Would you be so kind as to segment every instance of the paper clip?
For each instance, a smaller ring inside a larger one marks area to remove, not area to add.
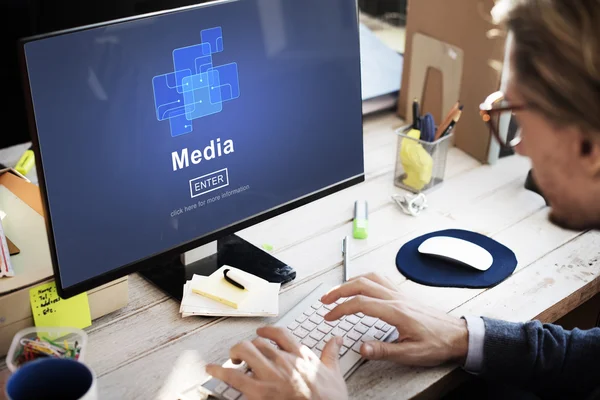
[[[406,214],[414,216],[418,216],[422,211],[428,207],[427,199],[424,193],[422,193],[413,196],[409,195],[391,195],[392,199]]]

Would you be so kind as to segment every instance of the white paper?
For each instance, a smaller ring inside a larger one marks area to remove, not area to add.
[[[194,275],[191,280],[184,285],[184,291],[182,301],[180,307],[180,313],[185,317],[197,315],[208,316],[234,316],[245,317],[268,316],[277,316],[279,311],[279,296],[280,284],[267,282],[258,290],[253,290],[245,301],[236,309],[201,295],[194,293],[192,290],[193,283],[209,278],[204,276]]]
[[[364,24],[360,24],[361,68],[362,92],[362,100],[366,100],[400,91],[402,69],[403,71],[403,57],[384,43],[368,28]]]

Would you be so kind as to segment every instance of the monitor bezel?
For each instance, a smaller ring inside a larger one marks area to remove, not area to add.
[[[32,141],[32,149],[35,155],[35,164],[44,212],[44,217],[52,265],[57,291],[61,298],[66,299],[106,284],[145,268],[155,266],[158,262],[171,259],[181,254],[217,240],[222,237],[229,235],[305,205],[365,181],[365,173],[364,140],[362,160],[363,169],[362,173],[332,185],[244,219],[231,225],[196,238],[190,241],[114,269],[68,287],[63,287],[54,236],[46,186],[44,168],[40,151],[40,147],[25,53],[25,45],[30,42],[105,26],[134,21],[206,7],[214,6],[241,0],[216,0],[203,3],[107,21],[23,38],[19,40],[19,54],[22,83],[24,88],[29,129]],[[359,54],[360,54],[359,12],[357,0],[355,0],[356,10],[356,30]],[[357,64],[359,80],[359,88],[362,88],[360,62]],[[363,123],[364,117],[361,109],[361,135],[364,135]],[[362,100],[362,89],[358,90]]]

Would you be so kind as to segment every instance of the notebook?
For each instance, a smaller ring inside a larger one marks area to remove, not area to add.
[[[234,268],[228,266],[224,266],[208,277],[195,275],[184,285],[183,296],[180,308],[181,317],[187,317],[199,315],[206,316],[239,316],[243,317],[264,316],[277,316],[279,311],[279,297],[280,283],[271,283],[263,279]],[[236,308],[197,292],[211,293],[212,297],[227,298],[232,302],[232,297],[228,297],[231,292],[225,284],[241,291],[223,279],[223,270],[228,268],[247,275],[245,277],[250,284],[243,299],[238,302],[239,298],[233,297],[239,306]]]

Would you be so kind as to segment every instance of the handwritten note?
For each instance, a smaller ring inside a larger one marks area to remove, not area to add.
[[[87,293],[83,293],[68,299],[64,299],[60,298],[56,290],[55,282],[52,282],[30,289],[30,301],[35,325],[47,327],[53,326],[60,327],[73,327],[82,329],[91,325],[91,318]]]

